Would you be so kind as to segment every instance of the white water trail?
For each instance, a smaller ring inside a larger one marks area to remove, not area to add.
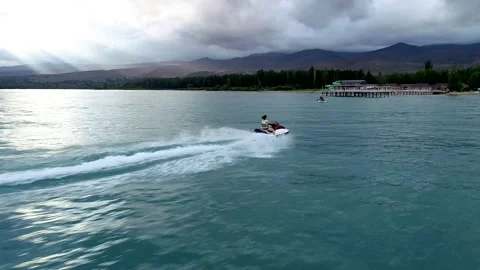
[[[198,136],[185,135],[175,141],[172,145],[178,144],[183,140],[183,146],[151,152],[139,152],[132,155],[120,155],[108,156],[100,159],[71,166],[36,169],[0,174],[0,185],[11,185],[26,184],[47,179],[59,179],[70,176],[113,170],[120,168],[126,168],[150,162],[155,162],[168,159],[176,159],[159,165],[155,165],[151,168],[139,173],[163,175],[193,173],[207,171],[219,168],[227,164],[232,163],[243,157],[266,158],[285,148],[288,144],[288,140],[283,140],[279,137],[267,136],[239,130],[225,128],[204,131]],[[133,147],[145,146],[145,142]],[[163,147],[166,142],[159,142]],[[194,145],[188,145],[193,141]],[[223,143],[226,141],[234,142]]]
[[[78,174],[82,174],[99,171],[106,169],[114,169],[125,166],[142,164],[148,162],[176,157],[201,153],[214,150],[221,146],[215,145],[199,145],[197,146],[181,147],[149,153],[150,152],[142,152],[129,156],[109,156],[101,159],[72,166],[50,168],[31,170],[1,174],[0,177],[0,184],[22,183],[26,183],[44,179],[50,179],[61,178],[72,175]]]
[[[236,142],[229,144],[222,148],[217,149],[213,151],[203,153],[195,156],[183,158],[165,162],[141,173],[145,176],[154,176],[185,175],[211,171],[219,169],[226,166],[234,164],[243,159],[250,158],[271,158],[281,151],[289,147],[291,142],[291,138],[283,137],[277,138],[258,134]]]
[[[176,145],[194,144],[209,143],[217,142],[232,141],[244,139],[252,135],[252,133],[247,131],[230,128],[224,128],[212,129],[206,128],[195,134],[193,134],[190,132],[185,131],[175,138],[169,140],[146,142],[144,142],[134,145],[131,150],[150,148],[157,147],[166,147]]]

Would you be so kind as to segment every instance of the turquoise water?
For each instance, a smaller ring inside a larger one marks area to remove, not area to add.
[[[315,103],[317,96],[309,93],[259,93],[140,91],[13,91],[0,91],[0,269],[231,269],[480,269],[480,164],[480,108],[480,97],[410,96],[375,99],[355,98],[329,98],[328,103]],[[252,133],[264,112],[291,130],[291,135],[277,138]]]

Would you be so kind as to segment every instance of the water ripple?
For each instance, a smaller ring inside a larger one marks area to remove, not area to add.
[[[0,269],[352,269],[479,269],[480,215],[478,207],[480,145],[477,139],[480,125],[476,99],[440,97],[394,97],[386,99],[352,99],[332,98],[326,106],[318,106],[311,94],[291,93],[254,93],[143,91],[3,91],[0,95],[2,109],[10,114],[0,115],[0,123],[17,123],[1,130],[0,194]],[[293,133],[287,139],[259,137],[251,132],[263,112],[287,126]]]

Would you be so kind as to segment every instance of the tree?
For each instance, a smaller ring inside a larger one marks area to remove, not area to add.
[[[468,81],[468,84],[471,89],[478,90],[480,87],[480,71],[475,71],[470,77]]]
[[[450,70],[448,83],[448,87],[450,91],[458,91],[462,90],[462,85],[463,87],[461,80],[460,75],[457,68],[454,69]]]
[[[312,84],[314,88],[316,84],[316,72],[314,68],[315,67],[311,67],[309,70],[309,72],[312,76],[313,74],[313,82]]]
[[[316,70],[315,72],[316,76],[315,78],[316,78],[315,88],[323,88],[325,86],[326,76],[326,72],[320,70]]]
[[[226,88],[227,90],[231,88],[231,79],[229,78],[227,78],[226,83]]]
[[[385,75],[384,76],[382,72],[379,72],[377,76],[376,75],[376,80],[378,84],[383,85],[387,83],[387,77]]]
[[[430,69],[426,70],[425,73],[426,79],[428,84],[432,85],[436,83],[436,72],[434,70]]]
[[[416,83],[426,83],[428,82],[426,72],[426,70],[418,70],[415,74],[415,79]]]
[[[431,60],[427,60],[424,65],[425,66],[425,70],[431,70],[433,69],[433,65]]]
[[[376,78],[372,75],[370,71],[368,71],[365,78],[366,82],[370,84],[375,84],[377,82]]]

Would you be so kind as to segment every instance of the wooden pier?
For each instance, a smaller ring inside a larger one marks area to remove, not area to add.
[[[445,94],[447,91],[435,90],[428,90],[424,89],[412,90],[385,89],[347,89],[343,90],[339,89],[322,89],[321,94],[325,96],[338,97],[358,97],[375,98],[379,98],[392,96],[403,95],[430,95]]]

